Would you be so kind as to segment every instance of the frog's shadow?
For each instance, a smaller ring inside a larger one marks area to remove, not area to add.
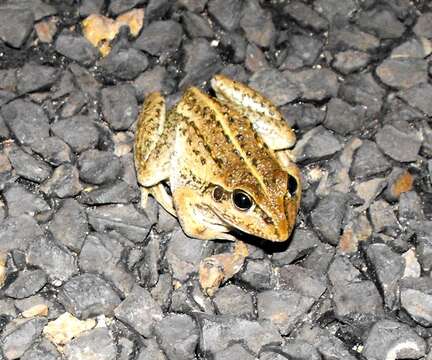
[[[271,254],[283,252],[287,250],[292,240],[293,234],[291,234],[289,238],[285,241],[281,242],[275,242],[271,241],[245,233],[239,230],[233,230],[229,233],[231,233],[238,239],[246,243],[254,246],[258,248],[263,250],[266,254],[273,255]]]

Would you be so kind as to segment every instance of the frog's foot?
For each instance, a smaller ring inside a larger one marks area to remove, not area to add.
[[[248,254],[248,250],[247,246],[244,242],[237,240],[233,253],[226,253],[214,255],[201,261],[199,271],[199,281],[202,288],[205,293],[210,296],[213,296],[221,284],[233,277],[241,269]]]

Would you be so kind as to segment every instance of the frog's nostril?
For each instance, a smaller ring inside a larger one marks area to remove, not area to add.
[[[219,186],[215,186],[212,193],[213,199],[216,201],[221,201],[224,193],[223,188]]]
[[[288,191],[292,197],[293,196],[294,196],[296,192],[298,187],[298,183],[296,178],[288,174]]]

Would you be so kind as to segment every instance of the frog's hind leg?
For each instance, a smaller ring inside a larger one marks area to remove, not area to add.
[[[135,140],[134,158],[138,181],[141,186],[141,206],[145,207],[148,195],[150,194],[170,213],[175,216],[176,214],[173,205],[172,199],[165,189],[162,183],[169,178],[170,168],[170,160],[172,152],[172,145],[174,133],[174,127],[172,119],[167,118],[164,98],[158,93],[152,93],[147,98],[138,119]]]
[[[230,79],[223,75],[217,75],[212,78],[211,83],[218,99],[232,106],[242,114],[246,115],[251,122],[254,129],[259,134],[270,149],[277,150],[282,150],[292,148],[296,141],[295,134],[283,117],[274,104],[257,92],[248,86]]]

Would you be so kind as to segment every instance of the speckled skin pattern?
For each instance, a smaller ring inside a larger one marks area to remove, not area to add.
[[[216,98],[211,97],[194,87],[188,89],[174,108],[166,115],[164,98],[156,92],[147,97],[138,121],[135,143],[135,163],[139,183],[146,189],[169,211],[178,217],[184,231],[190,236],[202,239],[234,239],[229,230],[236,229],[272,241],[286,241],[293,228],[301,196],[300,171],[287,154],[287,149],[295,144],[295,135],[273,104],[251,88],[218,74],[213,78],[211,84],[216,93]],[[239,190],[248,195],[253,202],[249,210],[239,210],[232,201],[232,193]],[[161,183],[168,182],[172,195],[172,200]],[[215,188],[219,192],[217,200],[214,195]],[[294,190],[287,185],[294,182]]]

